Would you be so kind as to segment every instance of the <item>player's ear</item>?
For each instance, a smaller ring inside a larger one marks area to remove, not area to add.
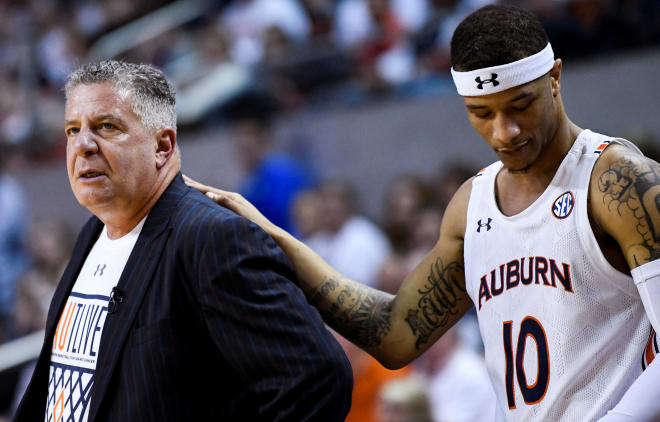
[[[560,84],[561,79],[562,61],[561,59],[556,59],[552,68],[549,73],[551,84],[552,94],[554,98],[559,94],[560,90],[561,82]]]

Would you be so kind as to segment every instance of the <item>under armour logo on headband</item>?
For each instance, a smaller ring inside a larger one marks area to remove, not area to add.
[[[478,76],[474,79],[477,83],[477,88],[479,89],[483,89],[483,85],[485,84],[492,83],[494,87],[499,85],[499,83],[497,80],[498,75],[495,73],[491,73],[491,77],[492,78],[483,80]]]
[[[456,71],[452,66],[451,73],[459,95],[466,96],[479,96],[488,95],[499,92],[531,82],[549,72],[555,64],[554,54],[549,42],[544,49],[532,55],[516,61],[499,65],[476,69],[469,71]]]

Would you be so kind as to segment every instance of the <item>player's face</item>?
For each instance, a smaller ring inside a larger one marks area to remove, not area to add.
[[[505,167],[511,170],[524,170],[532,166],[553,138],[558,127],[560,106],[557,98],[558,88],[550,75],[545,75],[532,82],[497,93],[483,96],[464,97],[467,114],[471,124],[479,134],[493,149]]]
[[[65,131],[67,138],[67,170],[70,183],[74,194],[79,203],[94,213],[117,210],[128,212],[143,205],[153,188],[156,175],[156,138],[142,124],[139,117],[131,110],[130,96],[122,95],[109,83],[80,84],[69,93],[65,113]]]

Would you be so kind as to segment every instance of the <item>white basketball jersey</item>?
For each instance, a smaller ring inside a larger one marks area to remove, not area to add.
[[[617,403],[630,385],[642,373],[643,358],[651,328],[632,278],[614,269],[605,258],[591,229],[587,212],[587,196],[592,169],[600,154],[610,142],[616,142],[640,152],[626,140],[609,138],[585,129],[578,137],[543,194],[525,210],[513,216],[506,216],[498,209],[494,191],[496,177],[503,163],[497,162],[482,170],[473,180],[467,215],[464,252],[467,291],[475,305],[486,353],[485,357],[498,402],[498,420],[521,421],[592,421],[602,416]]]

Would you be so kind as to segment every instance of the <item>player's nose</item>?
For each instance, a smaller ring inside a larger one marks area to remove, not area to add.
[[[521,132],[518,123],[513,119],[503,113],[498,113],[493,120],[491,137],[496,147],[510,147],[512,140],[519,136]]]

